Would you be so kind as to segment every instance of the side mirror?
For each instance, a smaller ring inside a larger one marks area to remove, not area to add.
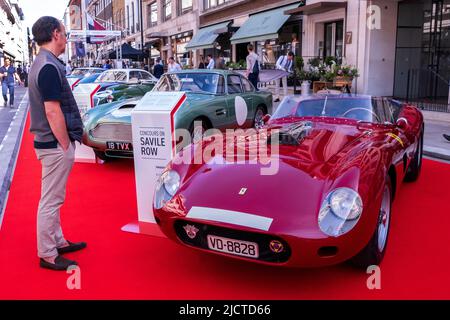
[[[265,124],[270,120],[271,116],[270,114],[266,114],[262,119],[263,123]]]
[[[403,117],[401,117],[397,119],[396,123],[397,127],[398,127],[403,130],[406,130],[409,124],[407,119]]]

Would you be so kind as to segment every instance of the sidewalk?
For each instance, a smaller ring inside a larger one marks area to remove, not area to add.
[[[4,107],[0,107],[0,112],[3,121],[0,127],[0,198],[0,227],[2,222],[4,206],[6,202],[19,149],[25,120],[28,108],[28,95],[27,88],[17,86],[15,89],[15,98],[14,108]]]

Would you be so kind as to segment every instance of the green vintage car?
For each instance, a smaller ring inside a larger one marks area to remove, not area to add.
[[[198,139],[206,129],[215,128],[223,131],[227,129],[239,128],[262,127],[264,115],[272,111],[272,94],[267,91],[257,91],[247,79],[241,75],[232,71],[216,70],[201,70],[188,70],[164,74],[154,88],[152,92],[182,91],[186,92],[187,99],[175,115],[175,128],[189,129],[194,140]],[[133,157],[131,121],[131,112],[140,99],[129,99],[100,105],[88,111],[83,118],[84,126],[84,132],[83,143],[93,148],[97,156],[102,159],[109,157]]]

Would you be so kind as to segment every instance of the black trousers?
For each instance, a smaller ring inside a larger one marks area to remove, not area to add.
[[[250,73],[248,77],[248,80],[252,83],[256,90],[258,90],[258,74],[254,73]]]

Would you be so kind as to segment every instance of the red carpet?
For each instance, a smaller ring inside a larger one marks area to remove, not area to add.
[[[381,268],[381,290],[367,290],[366,283],[368,275],[346,264],[322,269],[283,269],[255,265],[191,251],[165,239],[122,232],[120,228],[137,217],[133,165],[133,161],[115,161],[103,165],[76,163],[69,181],[67,201],[62,210],[62,222],[66,237],[73,241],[88,241],[88,249],[68,256],[77,260],[81,268],[81,290],[69,290],[65,284],[69,275],[39,268],[36,253],[35,215],[40,191],[40,164],[36,159],[32,145],[32,137],[26,129],[0,234],[0,299],[450,299],[450,276],[448,266],[450,262],[450,212],[450,165],[425,159],[421,177],[417,183],[403,184],[395,203],[388,250]]]

